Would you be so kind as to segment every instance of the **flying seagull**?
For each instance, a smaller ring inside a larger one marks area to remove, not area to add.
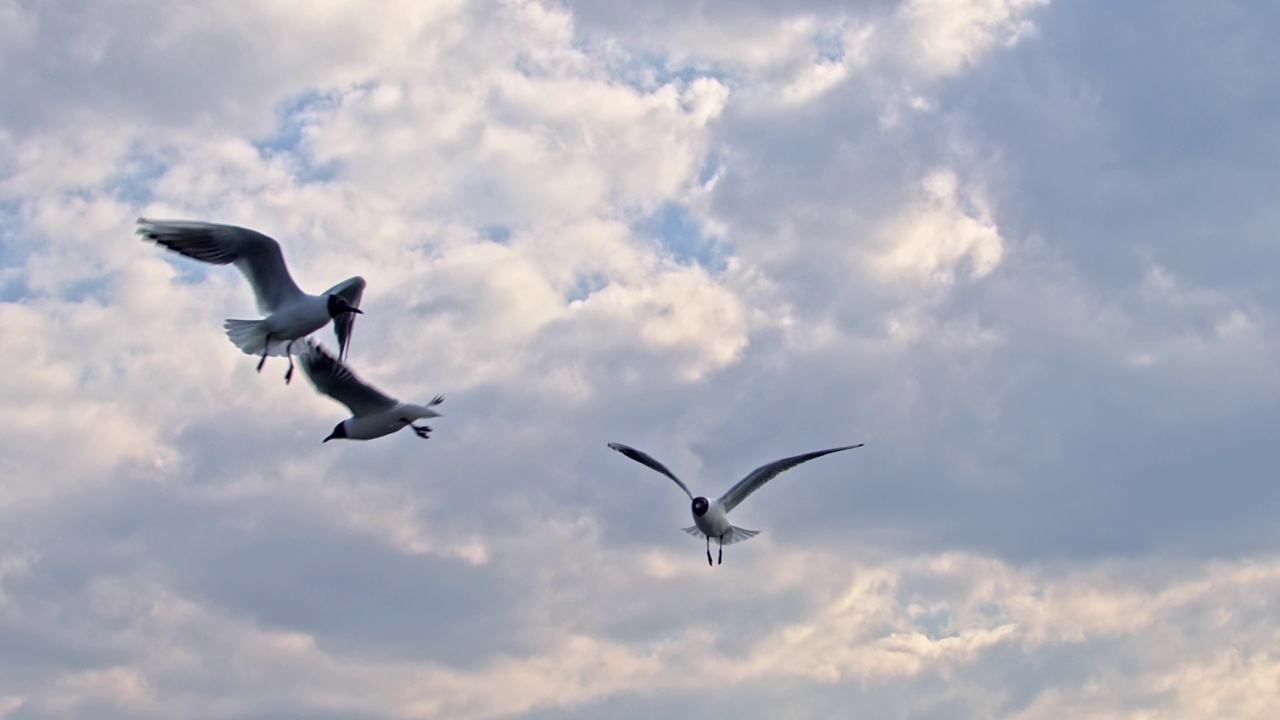
[[[246,354],[262,354],[256,370],[261,371],[268,355],[286,355],[290,360],[285,382],[291,381],[294,368],[292,349],[293,342],[320,329],[332,320],[338,340],[340,358],[345,359],[356,314],[363,313],[358,307],[367,282],[360,276],[352,277],[316,296],[304,293],[290,276],[279,243],[267,235],[242,227],[186,220],[152,220],[138,218],[137,233],[161,246],[190,258],[212,264],[235,264],[245,276],[255,291],[258,309],[268,316],[261,320],[226,319],[224,327],[230,340]]]
[[[359,379],[341,362],[328,353],[324,348],[308,339],[299,358],[304,371],[318,391],[346,405],[352,413],[352,417],[340,422],[322,442],[337,439],[368,440],[390,434],[408,426],[421,438],[427,439],[432,428],[413,424],[416,420],[442,416],[432,408],[444,402],[443,396],[438,395],[426,406],[404,403],[387,396]]]
[[[720,544],[716,563],[722,562],[723,546],[746,540],[757,535],[759,531],[749,530],[732,525],[728,518],[728,513],[755,491],[780,473],[804,462],[833,453],[864,446],[860,444],[812,452],[774,461],[755,469],[716,500],[710,501],[705,497],[694,495],[685,483],[659,462],[645,453],[620,443],[608,443],[608,447],[670,478],[688,495],[692,502],[691,509],[695,525],[682,529],[689,535],[706,537],[706,551],[708,563],[713,564],[709,547],[710,539],[716,538]]]

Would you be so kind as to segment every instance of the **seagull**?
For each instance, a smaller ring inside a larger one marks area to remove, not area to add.
[[[244,227],[185,220],[153,220],[137,218],[137,233],[146,239],[187,257],[212,264],[235,264],[254,288],[258,309],[268,316],[261,320],[226,319],[224,327],[230,340],[246,354],[262,354],[256,370],[261,371],[268,355],[286,355],[290,360],[285,382],[291,381],[294,369],[292,350],[293,342],[320,329],[332,320],[339,345],[339,357],[345,359],[356,314],[362,314],[358,307],[367,282],[360,276],[352,277],[317,295],[305,294],[291,278],[278,242],[269,236]]]
[[[321,443],[336,439],[368,440],[393,433],[407,426],[411,427],[420,438],[427,439],[433,428],[413,424],[416,420],[442,416],[432,408],[444,402],[443,396],[438,395],[425,406],[405,403],[389,397],[359,379],[348,368],[319,345],[307,339],[305,350],[299,357],[303,370],[318,391],[346,405],[354,416],[339,423]]]
[[[689,535],[706,537],[706,552],[708,563],[713,564],[709,547],[710,539],[714,537],[720,542],[716,564],[722,562],[723,546],[745,540],[758,535],[759,531],[745,529],[730,524],[727,514],[751,494],[780,473],[804,462],[833,453],[861,447],[865,444],[860,444],[817,451],[773,461],[754,470],[714,501],[693,494],[685,483],[659,462],[645,453],[620,443],[608,443],[608,447],[670,478],[688,495],[692,502],[691,509],[695,525],[682,529]]]

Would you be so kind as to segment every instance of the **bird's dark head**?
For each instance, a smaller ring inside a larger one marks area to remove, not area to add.
[[[321,443],[328,442],[329,440],[340,439],[344,439],[348,438],[344,423],[338,423],[334,428],[330,435],[325,438]]]
[[[692,511],[695,516],[700,517],[706,514],[709,508],[709,501],[704,497],[695,497],[692,502]]]
[[[329,294],[327,302],[327,307],[330,317],[333,318],[346,313],[351,313],[362,314],[362,311],[349,303],[344,297],[336,294]]]

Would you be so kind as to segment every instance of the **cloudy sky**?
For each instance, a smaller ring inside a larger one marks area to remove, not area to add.
[[[0,718],[1010,718],[1275,718],[1280,710],[1280,283],[1280,203],[1280,8],[1241,0],[1117,3],[1106,0],[651,0],[453,0],[385,3],[240,0],[192,3],[0,0],[0,326],[7,363],[0,390]],[[448,396],[430,441],[402,433],[368,443],[319,443],[346,411],[271,360],[262,374],[223,337],[222,318],[256,318],[251,292],[238,272],[171,256],[133,235],[137,215],[250,225],[281,240],[298,283],[315,291],[358,273],[369,282],[349,361],[366,380],[404,399]],[[736,522],[764,532],[709,569],[688,525],[687,499],[668,480],[606,449],[611,440],[642,447],[712,497],[767,460],[858,441],[867,446],[790,470],[735,511]]]

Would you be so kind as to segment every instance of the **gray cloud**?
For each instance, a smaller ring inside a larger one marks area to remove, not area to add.
[[[4,8],[3,95],[28,98],[0,109],[0,315],[9,358],[0,403],[0,717],[642,717],[728,713],[741,717],[902,717],[1273,716],[1275,583],[1274,326],[1268,245],[1271,174],[1268,11],[1238,5],[1161,11],[1082,4],[960,0],[950,3],[640,6],[487,2],[299,12],[288,3],[188,8]],[[236,272],[170,258],[130,236],[136,214],[207,218],[258,227],[279,237],[300,282],[360,272],[371,282],[350,358],[362,377],[400,397],[449,396],[433,437],[319,444],[345,410],[302,383],[284,387],[278,361],[261,374],[221,336],[221,318],[251,315],[251,295]],[[868,446],[789,470],[735,511],[735,520],[765,532],[709,570],[687,526],[687,500],[666,480],[607,450],[609,440],[645,448],[705,492],[718,493],[763,461],[864,440]]]

